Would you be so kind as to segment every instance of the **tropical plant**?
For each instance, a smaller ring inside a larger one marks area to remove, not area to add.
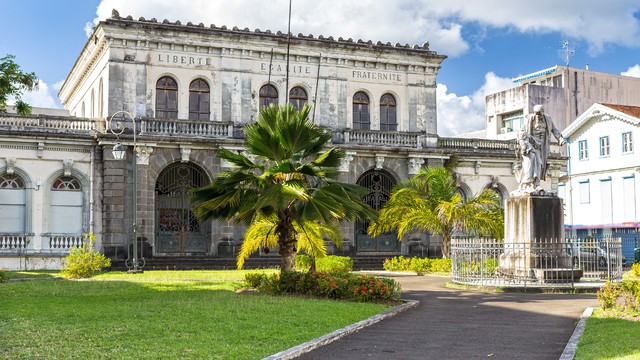
[[[433,234],[442,236],[442,245],[443,257],[449,257],[451,237],[456,232],[465,232],[475,235],[488,235],[499,239],[503,239],[504,229],[504,214],[500,197],[493,190],[485,190],[471,198],[465,200],[460,193],[451,172],[443,167],[428,167],[422,169],[412,178],[403,181],[394,187],[389,200],[381,209],[378,219],[369,226],[369,235],[375,236],[392,231],[396,231],[398,240],[402,239],[405,234],[418,231],[428,231]]]
[[[21,70],[19,65],[14,62],[15,55],[7,55],[4,57],[0,58],[0,114],[7,111],[6,105],[7,105],[8,96],[13,95],[15,99],[15,105],[17,113],[23,115],[30,115],[32,107],[20,99],[24,91],[33,91],[38,89],[38,80],[34,72],[26,73]]]
[[[337,182],[337,168],[345,154],[343,150],[325,147],[332,137],[332,132],[312,122],[308,117],[310,109],[307,105],[298,113],[291,105],[263,107],[257,121],[244,127],[246,154],[223,149],[217,152],[218,157],[234,165],[234,169],[220,174],[211,185],[193,190],[191,198],[195,203],[194,212],[201,221],[212,219],[229,220],[249,226],[237,262],[241,268],[246,256],[262,247],[271,248],[278,247],[281,258],[281,270],[290,271],[295,268],[295,252],[303,249],[310,255],[317,257],[325,254],[324,236],[339,243],[339,221],[352,221],[357,218],[374,219],[377,213],[360,199],[367,191],[359,185]]]
[[[74,279],[87,278],[106,267],[111,266],[111,260],[104,255],[96,251],[94,247],[95,236],[92,232],[84,236],[85,240],[81,245],[77,247],[75,246],[71,247],[69,254],[66,258],[63,266],[61,272],[63,276]]]

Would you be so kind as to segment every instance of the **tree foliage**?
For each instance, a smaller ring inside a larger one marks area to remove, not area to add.
[[[15,99],[15,105],[17,113],[23,115],[31,115],[31,106],[20,99],[24,91],[33,91],[38,89],[38,80],[34,72],[26,73],[21,70],[19,65],[14,61],[15,55],[7,55],[4,57],[0,58],[0,113],[7,112],[7,103],[8,97],[12,95]]]
[[[308,106],[297,112],[291,105],[281,106],[262,107],[257,122],[246,125],[244,129],[246,153],[236,152],[225,149],[217,151],[218,157],[234,165],[235,169],[220,174],[210,185],[192,191],[192,199],[195,203],[194,212],[201,221],[210,219],[231,220],[249,227],[245,237],[245,243],[238,258],[238,265],[242,265],[246,256],[262,247],[274,248],[277,244],[281,258],[281,270],[286,271],[293,270],[295,265],[295,252],[303,249],[316,256],[326,253],[323,236],[338,242],[339,221],[350,221],[360,218],[373,219],[378,214],[360,199],[367,190],[357,185],[337,181],[337,168],[345,154],[343,150],[325,147],[332,137],[331,131],[314,124],[308,117],[310,110]]]
[[[459,191],[451,172],[443,167],[422,168],[415,176],[400,183],[393,189],[389,200],[380,211],[377,221],[373,222],[369,228],[370,236],[376,236],[386,232],[396,231],[399,241],[406,233],[428,231],[435,235],[442,235],[442,248],[444,257],[449,257],[451,236],[456,232],[465,232],[476,235],[488,235],[502,240],[504,233],[504,213],[500,197],[493,190],[484,190],[470,199],[464,199]]]

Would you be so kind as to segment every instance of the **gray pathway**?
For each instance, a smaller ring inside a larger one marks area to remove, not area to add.
[[[534,359],[559,359],[584,309],[598,305],[594,294],[487,293],[450,289],[443,286],[450,279],[430,276],[397,276],[403,287],[403,298],[421,301],[418,307],[385,320],[303,355],[297,359]]]

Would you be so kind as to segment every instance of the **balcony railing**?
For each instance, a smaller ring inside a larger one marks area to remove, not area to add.
[[[18,251],[23,250],[28,248],[31,242],[32,238],[32,234],[8,233],[0,233],[0,251]]]
[[[166,135],[189,136],[204,136],[222,138],[229,138],[233,137],[233,122],[227,122],[202,121],[186,120],[170,120],[160,119],[144,118],[140,120],[140,134],[151,135]]]
[[[16,130],[20,131],[29,130],[47,130],[45,131],[55,130],[67,132],[76,132],[87,133],[96,129],[96,121],[92,119],[56,116],[46,116],[42,115],[38,116],[21,116],[13,114],[0,114],[0,127],[7,127],[11,130]]]
[[[512,150],[514,147],[514,141],[504,140],[476,139],[458,138],[438,138],[438,148],[457,149],[498,150]]]
[[[68,252],[70,248],[74,246],[79,247],[83,245],[84,234],[42,234],[42,250],[50,250],[56,252]]]
[[[416,148],[421,148],[423,144],[421,133],[403,132],[392,132],[373,130],[344,130],[342,133],[342,139],[345,144],[372,145],[379,146],[401,147]]]

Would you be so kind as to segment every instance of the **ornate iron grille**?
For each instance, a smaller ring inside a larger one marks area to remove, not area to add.
[[[362,199],[369,205],[376,210],[380,210],[383,205],[389,200],[391,191],[396,182],[392,175],[385,170],[377,169],[370,169],[361,175],[356,184],[369,189],[369,193]],[[355,226],[355,234],[357,251],[362,252],[396,252],[400,249],[395,233],[389,233],[383,234],[374,238],[370,237],[367,232],[370,222],[366,220],[357,220]]]
[[[203,253],[208,251],[210,240],[208,227],[199,223],[191,209],[192,205],[189,200],[189,189],[205,186],[208,181],[208,177],[200,167],[191,163],[174,163],[163,170],[160,174],[156,183],[155,191],[156,197],[156,253]]]

